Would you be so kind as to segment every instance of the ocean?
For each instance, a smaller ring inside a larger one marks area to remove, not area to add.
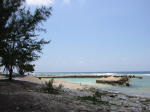
[[[130,82],[131,86],[130,87],[118,86],[114,86],[106,84],[96,84],[95,82],[97,78],[59,78],[56,80],[63,80],[75,83],[80,83],[90,85],[90,86],[106,90],[115,92],[119,92],[124,93],[130,95],[137,96],[150,97],[150,72],[36,72],[33,74],[42,75],[129,75],[142,76],[143,78],[144,79],[140,79],[136,78],[130,79]]]

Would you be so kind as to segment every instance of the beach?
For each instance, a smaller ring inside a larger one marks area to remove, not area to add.
[[[73,83],[61,80],[54,80],[54,86],[56,87],[60,84],[64,85],[61,91],[63,91],[59,94],[50,94],[42,92],[40,88],[41,88],[45,81],[49,81],[51,79],[41,79],[41,80],[33,76],[24,76],[26,77],[22,77],[16,78],[12,82],[8,82],[4,79],[0,81],[0,96],[3,102],[3,106],[0,106],[1,112],[9,112],[8,107],[11,109],[11,112],[21,111],[26,112],[36,111],[37,112],[61,112],[59,111],[66,112],[149,112],[150,110],[150,98],[145,97],[131,96],[122,93],[116,92],[105,91],[105,90],[94,88],[84,84],[77,83]],[[85,100],[79,100],[78,98],[93,96],[97,90],[101,95],[100,100],[103,102],[108,102],[106,103],[98,104],[93,102],[89,100],[83,101]],[[12,102],[8,105],[6,104],[10,102],[8,101]],[[7,111],[3,111],[6,109]]]
[[[150,13],[150,0],[78,0],[1,0],[0,5],[0,87],[0,112],[150,112],[150,43],[150,31]]]
[[[134,96],[149,97],[150,97],[149,90],[150,92],[150,72],[65,72],[55,72],[57,73],[49,72],[36,72],[38,73],[34,73],[34,76],[40,76],[44,77],[46,76],[51,77],[49,76],[54,77],[54,76],[58,77],[60,78],[54,78],[54,79],[61,80],[74,83],[82,83],[82,85],[89,85],[95,88],[108,90],[110,91],[119,92]],[[95,76],[101,76],[99,77],[106,76],[134,76],[138,78],[130,78],[129,82],[130,86],[129,87],[123,86],[116,86],[104,84],[98,83],[96,83],[96,80],[100,79]],[[65,76],[66,76],[65,78],[61,78],[59,77]],[[91,76],[89,77],[87,79],[87,76]],[[66,78],[67,77],[69,78]],[[84,77],[86,78],[83,78]]]

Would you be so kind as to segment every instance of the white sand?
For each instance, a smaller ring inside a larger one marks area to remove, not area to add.
[[[57,86],[60,84],[62,84],[65,88],[74,89],[81,89],[85,87],[85,86],[79,83],[74,83],[61,80],[54,80],[54,85]],[[43,82],[51,80],[52,79],[47,79],[43,78],[42,80],[41,78],[42,82]]]
[[[61,80],[54,80],[54,85],[57,86],[60,84],[62,84],[65,88],[74,89],[81,89],[85,87],[86,86],[79,83],[74,83]],[[44,78],[40,79],[35,77],[36,76],[28,75],[30,76],[26,76],[22,78],[14,78],[17,80],[27,81],[40,84],[44,84],[44,83],[49,81],[50,80],[52,79]]]

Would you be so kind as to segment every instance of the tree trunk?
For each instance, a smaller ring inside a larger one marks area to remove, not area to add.
[[[24,75],[24,71],[20,68],[19,73],[20,75]]]
[[[11,61],[9,73],[9,80],[12,80],[13,69],[14,61],[14,54],[15,44],[15,40],[13,40],[13,42],[12,49],[13,47],[11,55]]]
[[[11,69],[9,71],[9,80],[12,80],[12,75],[13,71],[11,66]]]

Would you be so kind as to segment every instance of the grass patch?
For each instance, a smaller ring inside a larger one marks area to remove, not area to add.
[[[51,94],[59,94],[60,93],[62,88],[63,88],[63,85],[61,84],[60,83],[58,87],[54,87],[54,83],[53,85],[54,81],[54,79],[49,80],[47,83],[46,81],[42,88],[44,91],[45,92]]]
[[[104,95],[104,94],[97,91],[92,95],[94,96],[84,96],[82,97],[78,96],[77,99],[83,101],[89,101],[93,102],[93,104],[107,105],[109,105],[109,103],[101,100],[101,96]]]

